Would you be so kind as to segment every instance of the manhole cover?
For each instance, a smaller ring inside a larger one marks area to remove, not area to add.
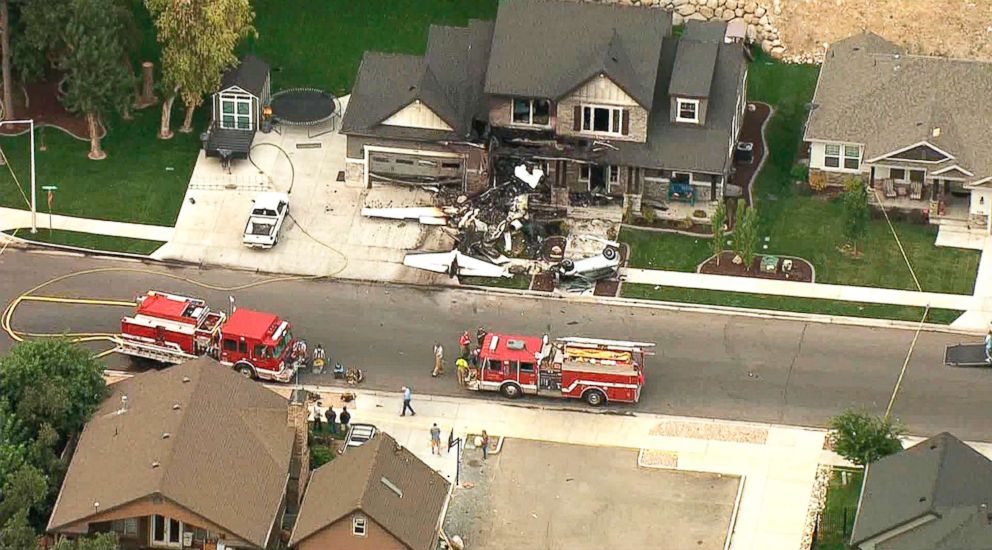
[[[481,461],[477,459],[470,459],[468,462],[469,465],[473,467],[481,467]]]

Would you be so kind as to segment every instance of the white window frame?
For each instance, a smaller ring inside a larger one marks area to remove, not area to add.
[[[359,515],[353,516],[352,531],[353,536],[359,536],[363,537],[367,536],[368,521],[366,517]]]
[[[843,145],[843,155],[844,169],[856,171],[860,171],[861,165],[861,148],[856,145]],[[847,165],[849,160],[854,160],[856,165],[852,168]],[[851,155],[850,153],[853,148],[854,155]]]
[[[832,169],[843,169],[842,161],[843,155],[843,145],[836,143],[824,143],[824,159],[823,163],[825,168]],[[832,166],[828,163],[828,159],[836,159],[836,165]],[[836,153],[831,155],[829,151],[831,147],[836,148]]]
[[[582,118],[580,122],[580,131],[584,133],[621,136],[623,135],[623,128],[625,117],[627,116],[625,107],[606,105],[582,104],[580,112]],[[608,117],[609,121],[609,129],[605,131],[594,130],[595,111],[598,109],[607,110],[609,113]],[[589,127],[586,126],[587,119],[586,114],[586,109],[590,110],[588,119]],[[614,112],[619,112],[618,116],[614,118]],[[613,126],[616,121],[616,127]]]
[[[510,120],[512,124],[517,125],[529,126],[548,127],[551,125],[551,104],[550,100],[535,98],[528,99],[522,98],[516,98],[511,101],[510,108]],[[545,123],[534,122],[535,103],[542,100],[548,104],[548,121]],[[525,122],[515,120],[515,109],[517,101],[525,101],[529,103],[529,107],[528,120]]]
[[[591,165],[583,163],[579,165],[579,172],[578,181],[580,182],[589,183],[591,180]]]
[[[684,122],[698,124],[699,122],[699,109],[700,101],[693,99],[676,98],[676,112],[675,114],[677,122]],[[682,116],[682,109],[683,105],[691,105],[693,110],[694,116],[690,118]]]
[[[138,536],[138,518],[121,518],[123,519],[113,520],[111,530],[123,537],[134,537]]]
[[[620,167],[613,165],[607,165],[607,183],[609,186],[620,185],[620,174],[621,172]]]
[[[170,541],[172,533],[171,525],[173,518],[156,514],[149,517],[150,524],[149,533],[149,545],[158,548],[181,548],[184,529],[184,524],[180,521],[174,520],[178,522],[178,539],[175,543]],[[163,531],[164,539],[160,540],[155,540],[155,524],[156,518],[161,518],[163,522]]]
[[[255,123],[253,102],[252,97],[239,94],[221,94],[218,101],[219,113],[219,118],[218,123],[221,129],[237,129],[251,131],[255,129]],[[234,105],[234,122],[233,126],[225,123],[224,118],[225,117],[224,108],[225,103],[230,103]],[[248,106],[248,111],[247,115],[238,114],[238,104],[246,103]],[[248,128],[238,128],[238,120],[246,117],[248,124]]]

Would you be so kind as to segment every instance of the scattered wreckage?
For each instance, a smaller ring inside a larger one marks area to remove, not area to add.
[[[484,277],[511,277],[517,274],[549,273],[554,275],[565,289],[585,290],[593,287],[598,280],[615,277],[622,261],[621,247],[618,242],[593,235],[567,235],[564,209],[551,203],[549,186],[544,185],[545,173],[541,168],[522,163],[505,170],[505,181],[473,197],[440,188],[436,195],[437,206],[397,208],[362,208],[362,216],[374,218],[414,221],[423,225],[443,226],[452,232],[457,244],[455,250],[432,253],[407,253],[403,265],[451,276]]]

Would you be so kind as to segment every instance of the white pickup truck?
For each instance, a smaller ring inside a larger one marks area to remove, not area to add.
[[[243,244],[252,248],[272,248],[278,241],[278,234],[289,211],[289,197],[287,193],[265,192],[257,195],[253,201],[252,209],[244,231]]]

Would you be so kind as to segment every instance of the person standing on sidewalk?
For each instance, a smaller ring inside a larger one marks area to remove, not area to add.
[[[337,426],[336,422],[337,418],[337,413],[334,411],[333,406],[329,406],[325,412],[325,416],[332,436],[337,435]]]
[[[470,351],[470,347],[471,339],[468,331],[464,331],[462,335],[459,340],[460,350],[460,357],[467,359],[469,355]]]
[[[487,461],[490,440],[486,430],[482,430],[482,436],[481,434],[482,443],[481,447],[482,451],[483,459]]]
[[[403,395],[403,407],[401,412],[401,416],[405,416],[408,409],[412,415],[410,416],[415,416],[416,414],[411,405],[412,396],[412,392],[409,387],[403,385],[402,389]]]
[[[432,454],[441,455],[440,445],[441,447],[440,436],[440,429],[436,423],[434,423],[430,430],[432,450]]]
[[[439,375],[443,375],[444,370],[443,365],[443,347],[436,341],[433,349],[434,357],[434,367],[432,372],[432,376],[436,377]]]
[[[350,413],[348,411],[347,406],[344,406],[342,411],[339,417],[342,428],[345,432],[347,432],[349,425],[351,417]]]

